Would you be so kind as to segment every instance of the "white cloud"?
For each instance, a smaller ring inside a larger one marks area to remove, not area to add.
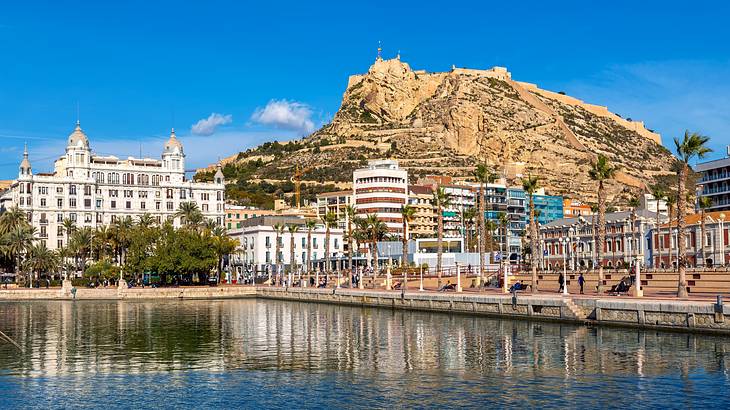
[[[312,117],[312,110],[308,105],[298,102],[283,100],[271,100],[265,107],[256,109],[252,116],[253,121],[264,125],[268,125],[283,129],[293,130],[302,133],[310,133],[314,131],[315,127]]]
[[[212,113],[208,118],[200,120],[191,127],[192,134],[196,135],[209,136],[215,133],[218,126],[229,124],[232,122],[232,115],[224,115],[216,113]]]

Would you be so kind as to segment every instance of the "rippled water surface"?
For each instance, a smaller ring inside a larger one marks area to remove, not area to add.
[[[289,408],[478,407],[663,408],[730,407],[728,394],[730,338],[608,328],[589,328],[558,324],[288,302],[256,300],[117,302],[56,302],[0,303],[0,329],[20,344],[23,351],[0,341],[0,408],[151,408],[285,407]]]

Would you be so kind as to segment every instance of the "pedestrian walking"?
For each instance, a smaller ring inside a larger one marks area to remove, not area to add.
[[[582,271],[579,276],[578,281],[580,288],[580,294],[583,294],[584,292],[584,286],[585,280],[583,276],[583,275]]]
[[[560,273],[559,276],[558,280],[559,284],[559,292],[563,292],[563,290],[565,279],[562,273]]]

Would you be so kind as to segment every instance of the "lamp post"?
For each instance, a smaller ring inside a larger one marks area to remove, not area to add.
[[[720,233],[719,237],[720,251],[720,266],[725,266],[726,262],[725,261],[725,254],[724,231],[724,221],[726,217],[725,213],[721,213],[719,216],[719,227]]]
[[[678,231],[676,228],[672,230],[672,234],[674,238],[674,248],[673,257],[678,260]],[[674,272],[674,266],[675,266],[672,260],[669,261],[670,265],[670,267]],[[670,242],[670,246],[671,248],[671,244]]]
[[[563,247],[563,295],[568,295],[567,286],[567,272],[566,257],[568,245],[570,242],[570,238],[562,237],[560,241]]]

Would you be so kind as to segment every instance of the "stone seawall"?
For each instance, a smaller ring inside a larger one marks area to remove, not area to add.
[[[576,323],[650,328],[696,332],[708,332],[730,335],[730,311],[730,305],[719,306],[711,302],[608,298],[601,299],[564,297],[556,295],[537,295],[519,294],[513,304],[512,295],[486,294],[425,293],[414,291],[403,293],[395,292],[341,289],[314,289],[236,286],[220,286],[220,287],[101,289],[78,288],[74,294],[65,288],[0,290],[0,301],[67,300],[111,300],[256,298],[339,304],[346,305],[418,310],[536,320],[546,320]]]
[[[6,290],[0,289],[0,301],[49,300],[130,300],[155,299],[217,299],[256,297],[256,288],[244,286],[222,286],[220,287],[194,287],[172,288],[135,288],[125,289],[109,288],[99,289],[77,288],[75,295],[68,289],[61,288],[41,289],[18,289]]]
[[[289,289],[258,287],[256,296],[260,298],[391,308],[494,316],[520,319],[561,321],[582,324],[611,325],[684,331],[717,333],[730,335],[730,318],[724,319],[730,312],[730,307],[724,305],[718,308],[713,302],[669,301],[623,299],[574,299],[557,296],[541,296],[518,295],[514,304],[511,295],[485,295],[443,294],[412,292],[395,292],[364,291],[340,289],[335,292],[330,289]]]

